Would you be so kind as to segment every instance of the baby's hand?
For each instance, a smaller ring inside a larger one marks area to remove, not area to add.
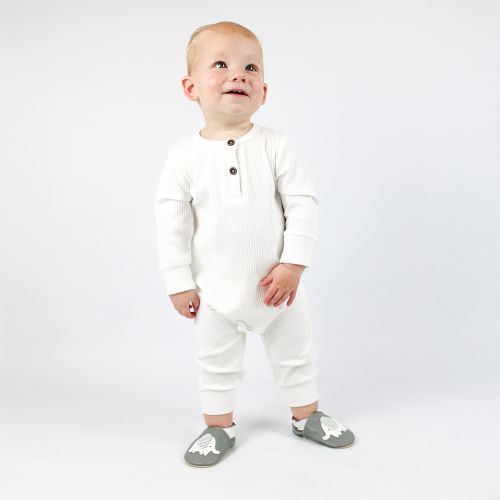
[[[182,315],[186,317],[191,319],[196,317],[196,312],[191,312],[191,308],[197,311],[199,307],[200,301],[199,297],[194,289],[190,289],[185,291],[169,295],[175,309]]]
[[[287,306],[290,306],[294,301],[299,284],[301,275],[306,266],[288,263],[279,263],[273,268],[267,276],[260,280],[259,284],[263,286],[271,284],[263,300],[266,305],[272,305],[277,306],[284,302],[289,296]]]

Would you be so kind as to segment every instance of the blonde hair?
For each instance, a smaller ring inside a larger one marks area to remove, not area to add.
[[[262,47],[258,38],[251,30],[237,23],[228,21],[222,21],[216,23],[204,25],[196,29],[191,36],[186,49],[186,59],[188,75],[191,75],[196,63],[197,47],[200,42],[198,38],[200,34],[206,31],[213,31],[226,34],[238,34],[257,42],[262,54]],[[262,66],[262,73],[264,72],[264,68]]]

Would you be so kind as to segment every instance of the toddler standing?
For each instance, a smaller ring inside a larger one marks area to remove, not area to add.
[[[302,271],[310,265],[316,236],[318,199],[304,163],[282,132],[250,122],[252,116],[266,100],[268,86],[264,81],[263,55],[261,45],[254,33],[237,23],[221,22],[198,28],[192,35],[187,48],[187,74],[182,80],[184,96],[200,105],[206,126],[197,133],[173,145],[169,151],[161,176],[155,200],[160,268],[163,273],[168,294],[176,310],[193,321],[198,350],[196,360],[199,370],[200,401],[206,427],[189,446],[184,455],[187,464],[200,467],[215,465],[236,442],[236,425],[233,419],[237,388],[244,375],[243,358],[247,333],[260,336],[273,371],[274,378],[292,412],[292,430],[294,434],[331,447],[343,447],[354,443],[354,433],[335,419],[318,410],[318,392],[311,326],[306,291],[299,285]]]

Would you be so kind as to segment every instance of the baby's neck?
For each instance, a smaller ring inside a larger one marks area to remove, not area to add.
[[[253,126],[253,122],[248,121],[237,126],[233,126],[227,127],[215,125],[206,125],[203,129],[199,131],[200,135],[206,139],[211,140],[218,140],[237,139],[242,136],[246,134]]]

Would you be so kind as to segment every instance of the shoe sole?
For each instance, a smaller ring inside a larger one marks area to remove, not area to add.
[[[345,445],[337,446],[331,446],[325,445],[305,436],[302,436],[293,432],[293,434],[297,437],[310,442],[321,445],[326,446],[330,448],[346,448],[350,447],[354,445],[356,441],[356,439],[353,440],[353,442]]]

